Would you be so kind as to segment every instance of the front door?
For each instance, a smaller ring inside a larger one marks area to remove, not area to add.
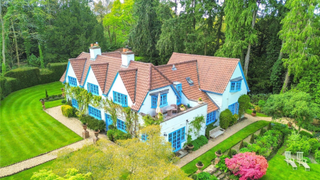
[[[169,142],[171,142],[173,149],[174,147],[174,152],[175,152],[181,149],[181,143],[185,141],[185,127],[182,128],[177,130],[169,134]]]

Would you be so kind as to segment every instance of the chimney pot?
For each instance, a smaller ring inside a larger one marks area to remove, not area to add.
[[[93,47],[93,44],[91,44],[91,47]]]

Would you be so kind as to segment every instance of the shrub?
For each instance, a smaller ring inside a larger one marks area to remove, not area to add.
[[[316,162],[320,163],[320,150],[316,150],[315,153],[314,157],[315,157]]]
[[[243,139],[240,143],[239,148],[239,150],[243,148],[244,147],[243,144]]]
[[[131,135],[127,133],[122,132],[121,130],[116,129],[112,129],[108,131],[107,134],[107,135],[109,139],[110,140],[114,142],[116,142],[118,140],[123,140],[131,138]]]
[[[235,124],[239,118],[238,114],[234,114],[233,117],[233,118],[229,125],[230,126]]]
[[[67,117],[72,117],[73,115],[73,110],[71,106],[67,105],[63,105],[61,106],[62,114]]]
[[[255,106],[255,111],[260,113],[261,112],[261,108],[259,106]]]
[[[209,173],[207,172],[200,172],[202,173],[192,175],[192,179],[195,180],[217,180],[217,178]]]
[[[305,159],[307,163],[311,163],[311,162],[310,158],[306,157],[303,157],[303,159]]]
[[[207,139],[210,139],[210,133],[209,135],[210,130],[215,129],[213,128],[218,127],[213,125],[215,123],[212,123],[206,126],[206,128],[205,137],[206,135]]]
[[[254,134],[254,139],[256,140],[260,137],[258,135]]]
[[[244,94],[240,96],[238,100],[239,106],[239,111],[238,111],[240,119],[244,114],[245,110],[249,108],[250,106],[250,97],[248,95]]]
[[[302,155],[307,156],[309,155],[309,151],[311,147],[310,146],[308,139],[309,138],[305,136],[301,137],[301,135],[294,132],[288,137],[287,144],[287,151],[291,151],[294,155],[297,152],[303,152],[304,154]]]
[[[109,130],[114,129],[116,129],[114,125],[109,125],[108,128]]]
[[[309,138],[313,138],[313,135],[305,131],[301,131],[298,133],[302,136],[305,136]]]
[[[264,134],[266,130],[263,128],[261,128],[260,133],[260,134],[258,135],[263,136],[263,134]]]
[[[259,100],[262,100],[267,101],[267,100],[270,96],[272,94],[256,94],[254,95],[250,95],[251,102],[254,104],[258,104]]]
[[[259,153],[259,152],[261,149],[261,147],[259,145],[255,144],[249,144],[247,149],[251,150],[250,151],[250,152],[254,152]]]
[[[81,122],[85,122],[87,123],[87,127],[92,130],[98,129],[99,130],[101,131],[99,132],[104,132],[106,127],[105,121],[96,119],[95,118],[90,116],[85,115],[83,116],[82,116],[80,120]]]
[[[194,146],[193,151],[195,151],[199,149],[199,148],[208,143],[208,139],[204,136],[202,135],[190,143]]]
[[[253,144],[254,142],[254,138],[255,140],[254,134],[252,134],[250,139],[250,143]]]
[[[259,107],[263,108],[266,102],[263,100],[259,100],[258,105]]]
[[[311,147],[311,153],[315,153],[315,152],[319,147],[320,149],[320,144],[316,138],[312,138],[308,140],[309,143]]]
[[[231,155],[233,156],[237,154],[237,151],[233,149],[231,151]]]
[[[227,157],[229,156],[223,155],[220,157],[220,162],[219,160],[218,164],[215,165],[215,167],[220,169],[221,171],[226,172],[228,171],[228,167],[226,166],[225,159],[229,158]]]
[[[8,95],[12,92],[16,90],[17,90],[18,86],[17,88],[17,79],[15,78],[8,77],[4,77],[0,76],[0,98],[2,99]]]
[[[247,148],[243,148],[238,151],[241,153],[248,152],[252,152]]]
[[[228,153],[228,157],[232,157],[231,150],[231,148],[229,149],[227,155]]]
[[[225,110],[220,113],[220,127],[224,129],[228,128],[229,127],[231,122],[232,122],[234,117],[233,118],[232,112],[228,109]]]
[[[254,153],[247,152],[245,153],[240,153],[234,156],[231,159],[227,158],[225,159],[225,163],[228,168],[235,174],[233,175],[240,175],[240,180],[255,179],[260,179],[264,174],[265,176],[268,166],[267,160],[262,156],[257,155]]]
[[[267,130],[271,130],[272,128],[271,123],[269,123],[267,129]]]
[[[248,142],[243,142],[243,147],[248,147]]]
[[[66,102],[66,100],[64,98],[61,102],[61,103],[65,104]]]

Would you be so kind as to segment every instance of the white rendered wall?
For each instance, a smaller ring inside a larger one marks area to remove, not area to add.
[[[65,79],[68,84],[69,82],[68,76],[76,78],[77,86],[79,86],[78,80],[76,76],[72,66],[70,62],[69,61],[68,71],[67,69],[67,74],[65,75]]]
[[[222,107],[222,103],[223,99],[222,95],[212,93],[208,92],[205,93],[213,100],[213,102],[219,107],[217,108],[221,108]]]
[[[150,94],[156,92],[158,92],[169,89],[167,96],[167,99],[168,105],[161,108],[162,112],[163,112],[172,104],[176,104],[177,99],[176,95],[173,90],[171,86],[168,86],[154,90],[149,91],[145,98],[145,99],[142,105],[141,106],[139,113],[150,114],[151,116],[155,116],[156,114],[156,108],[151,108],[151,98]]]
[[[203,106],[197,108],[191,111],[187,112],[169,120],[164,122],[160,124],[161,128],[161,135],[167,134],[167,136],[164,136],[168,142],[168,140],[169,134],[181,128],[185,127],[185,134],[186,132],[185,140],[187,140],[187,133],[189,129],[190,123],[191,122],[193,121],[195,117],[203,115],[205,119],[205,121],[202,126],[202,127],[199,132],[199,136],[204,135],[205,135],[206,123],[207,105],[203,105]],[[192,134],[192,140],[196,139],[197,138],[192,131],[191,136]],[[181,144],[183,146],[186,141]],[[187,119],[189,122],[188,124],[186,121]]]
[[[119,73],[114,81],[113,85],[111,86],[108,94],[108,98],[113,100],[113,91],[115,91],[122,94],[127,95],[128,103],[128,107],[131,107],[133,103],[131,99],[132,98],[134,97],[130,97],[121,78],[120,74]]]
[[[247,94],[247,90],[244,79],[246,77],[243,77],[240,69],[239,64],[238,64],[231,78],[231,79],[236,78],[241,76],[243,78],[241,81],[241,90],[236,92],[230,92],[231,81],[230,83],[230,80],[223,94],[222,99],[222,105],[220,110],[221,112],[226,109],[228,108],[228,106],[238,101],[239,97],[244,94]]]

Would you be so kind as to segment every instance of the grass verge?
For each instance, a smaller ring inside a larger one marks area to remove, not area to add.
[[[266,115],[265,114],[259,113],[258,113],[257,111],[256,116],[261,117],[270,117]],[[252,111],[251,109],[248,109],[245,111],[246,113],[251,115]]]
[[[297,170],[293,170],[291,166],[289,165],[284,161],[285,157],[282,155],[276,154],[268,163],[268,167],[266,175],[261,178],[261,180],[294,180],[292,179],[298,180],[302,180],[306,179],[311,180],[319,180],[320,178],[320,164],[313,164],[309,163],[308,165],[310,166],[310,171],[305,171],[305,168],[302,166],[300,166],[296,163],[298,167]]]
[[[209,166],[211,162],[211,160],[215,158],[215,153],[219,148],[223,152],[227,151],[229,149],[247,137],[261,128],[266,126],[271,122],[265,121],[258,121],[254,123],[253,123],[242,129],[222,142],[217,145],[208,151],[192,161],[187,164],[181,168],[184,172],[190,175],[197,171],[197,169],[195,165],[198,161],[202,161],[203,165],[204,163],[204,167],[203,169]]]
[[[50,84],[39,85],[17,91],[12,93],[1,102],[0,107],[0,142],[1,146],[0,157],[0,167],[7,166],[36,156],[59,148],[78,141],[82,139],[82,138],[46,113],[42,110],[42,106],[38,99],[45,98],[45,90],[47,90],[49,95],[57,94],[61,93],[61,89],[63,86],[61,82],[48,83]],[[61,100],[46,103],[47,108],[60,105]]]

